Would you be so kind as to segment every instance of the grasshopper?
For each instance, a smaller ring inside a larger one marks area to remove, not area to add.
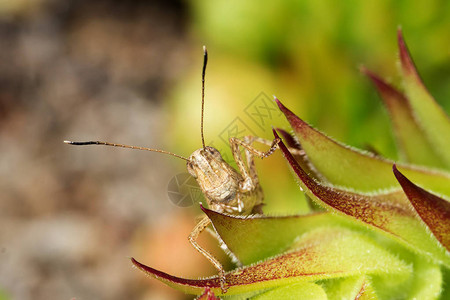
[[[208,58],[207,47],[203,47],[204,56],[202,72],[202,96],[201,119],[201,132],[202,148],[196,150],[187,158],[180,155],[163,150],[98,141],[79,142],[69,141],[63,142],[72,145],[101,145],[149,151],[171,155],[186,161],[189,174],[195,178],[206,200],[208,207],[212,210],[222,213],[237,215],[262,214],[263,198],[263,192],[260,186],[254,163],[253,156],[256,155],[262,159],[271,155],[277,149],[280,139],[275,139],[271,141],[257,137],[247,136],[242,140],[233,137],[229,139],[233,157],[237,165],[239,172],[224,161],[218,150],[212,147],[205,145],[203,128],[205,88],[205,74]],[[197,237],[212,223],[208,217],[203,216],[187,238],[195,249],[209,260],[219,272],[220,283],[223,294],[227,292],[225,273],[223,266],[215,257],[197,243]],[[252,146],[255,141],[270,146],[269,150],[265,152],[258,150]],[[239,146],[245,149],[246,163],[242,158]]]

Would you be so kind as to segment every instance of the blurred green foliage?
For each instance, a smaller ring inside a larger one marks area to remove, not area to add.
[[[11,299],[4,291],[0,289],[0,300],[7,300]]]
[[[169,138],[176,148],[184,154],[199,147],[200,93],[201,44],[207,45],[210,56],[206,82],[205,136],[220,150],[227,152],[225,142],[218,146],[215,139],[237,116],[258,135],[271,139],[270,125],[286,127],[283,119],[274,118],[265,130],[261,130],[246,118],[245,109],[262,91],[269,96],[275,95],[300,117],[338,140],[357,147],[374,149],[385,156],[397,159],[388,116],[376,91],[369,81],[360,74],[358,67],[362,64],[384,77],[399,73],[395,69],[397,59],[396,30],[400,25],[413,57],[427,87],[446,111],[450,111],[450,61],[449,56],[450,2],[443,0],[397,1],[393,0],[371,1],[326,1],[304,0],[272,1],[238,1],[212,0],[208,1],[191,1],[192,25],[192,35],[199,41],[191,55],[194,61],[190,72],[174,91],[175,128],[177,133]],[[402,87],[397,77],[388,79],[397,86]],[[283,165],[274,171],[287,173]],[[278,192],[284,186],[277,186]]]

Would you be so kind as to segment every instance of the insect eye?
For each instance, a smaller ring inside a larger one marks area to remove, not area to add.
[[[219,158],[217,157],[221,157],[221,156],[218,150],[212,147],[207,147],[206,149],[210,155],[211,154],[213,156]]]
[[[194,163],[193,163],[190,161],[188,161],[187,164],[187,169],[189,174],[195,178],[197,178],[197,175],[194,169]]]
[[[187,164],[187,168],[189,169],[193,169],[194,167],[194,163],[192,161],[188,161]]]
[[[213,154],[214,156],[215,152],[215,149],[212,147],[208,147],[210,146],[206,147],[205,149],[209,154]]]

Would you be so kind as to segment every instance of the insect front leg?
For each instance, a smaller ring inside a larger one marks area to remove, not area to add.
[[[228,288],[226,288],[225,270],[219,261],[210,253],[201,247],[196,241],[200,234],[208,227],[211,222],[209,218],[206,216],[199,221],[192,231],[188,237],[189,241],[195,249],[209,260],[219,272],[219,276],[221,289],[223,293],[226,293]]]
[[[256,141],[260,142],[260,138],[255,137],[251,136],[245,136],[243,140],[235,138],[230,138],[230,143],[233,156],[238,168],[242,175],[244,179],[244,189],[250,191],[255,189],[259,184],[259,182],[255,166],[254,164],[253,155],[255,155],[262,159],[271,155],[275,151],[278,146],[278,144],[281,140],[277,138],[272,141],[270,145],[270,149],[266,152],[258,150],[252,146],[252,143]],[[247,167],[246,167],[242,158],[239,150],[239,146],[244,147],[246,156],[247,163]],[[265,141],[267,140],[261,139]]]
[[[296,155],[305,155],[305,154],[304,150],[299,147],[301,146],[290,146],[286,144],[285,146],[286,146],[291,154]],[[272,146],[272,143],[275,141],[266,139],[259,137],[249,136],[247,137],[252,138],[252,142],[257,142],[268,146]]]

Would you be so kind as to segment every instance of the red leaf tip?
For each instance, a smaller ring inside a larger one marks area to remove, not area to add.
[[[272,127],[272,130],[275,138],[279,138],[279,136],[275,128]]]
[[[360,65],[359,67],[359,71],[362,73],[367,75],[368,72],[370,72],[364,65]]]
[[[411,57],[403,36],[402,30],[400,28],[397,33],[398,44],[399,50],[399,54],[402,68],[405,75],[414,75],[420,83],[420,79],[413,61]]]
[[[371,79],[374,84],[381,90],[382,89],[387,89],[388,84],[377,75],[373,72],[363,66],[363,67],[360,68],[360,71]]]
[[[400,53],[401,55],[406,53],[407,54],[406,44],[405,43],[402,31],[400,28],[397,32],[397,38],[398,44],[400,51]]]
[[[276,96],[274,96],[274,101],[276,102],[280,109],[282,109],[284,106]]]
[[[396,165],[397,164],[393,164],[392,168],[394,175],[401,186],[403,187],[403,184],[406,182],[408,182],[412,184],[398,169]]]
[[[403,36],[402,29],[401,25],[399,25],[397,29],[397,34],[398,38],[402,37]]]

